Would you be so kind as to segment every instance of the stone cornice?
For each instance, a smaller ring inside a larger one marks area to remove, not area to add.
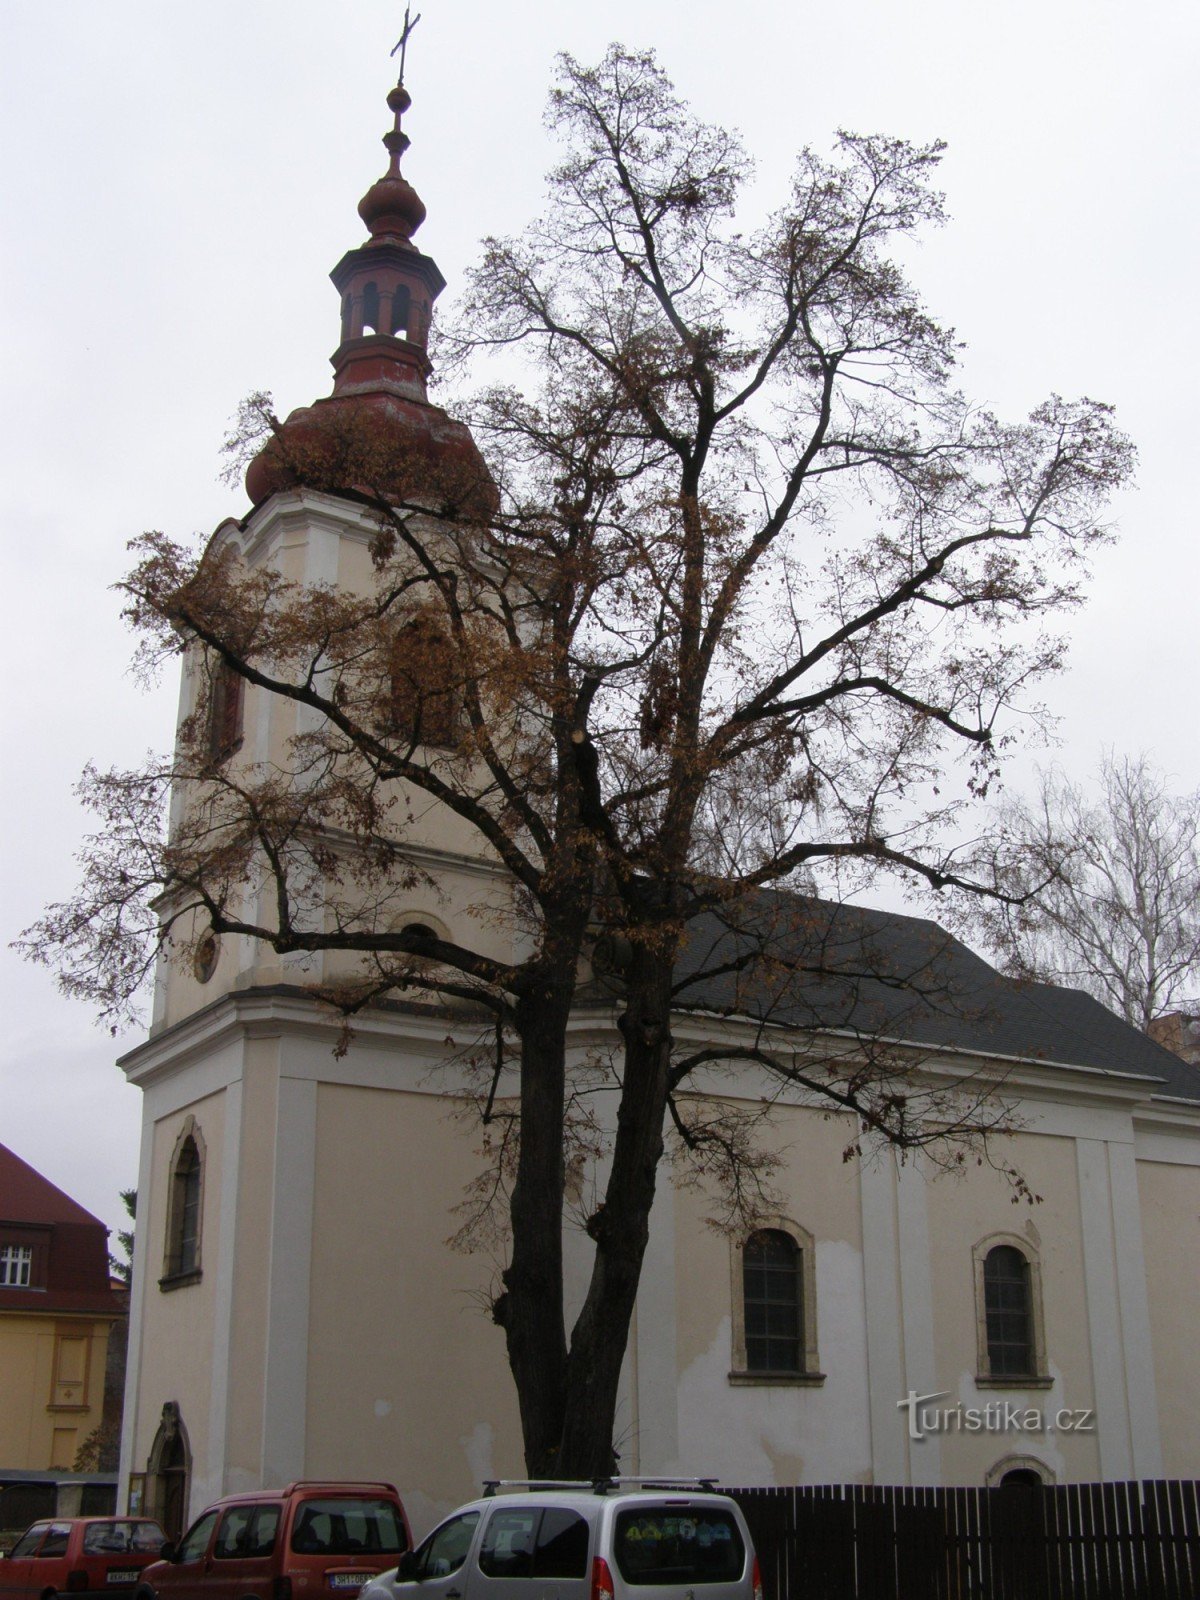
[[[899,1066],[932,1087],[968,1086],[972,1093],[991,1088],[1000,1100],[1078,1105],[1132,1114],[1140,1127],[1200,1135],[1200,1106],[1155,1096],[1153,1081],[1136,1075],[1074,1065],[917,1046],[909,1041],[882,1039],[874,1042],[893,1053]],[[278,984],[229,992],[125,1054],[118,1063],[129,1081],[145,1088],[225,1046],[244,1039],[301,1036],[325,1041],[332,1051],[342,1027],[341,1017],[299,986]],[[777,1027],[765,1028],[746,1019],[687,1012],[673,1014],[672,1031],[677,1049],[758,1049],[768,1054],[796,1055],[818,1068],[823,1060],[854,1057],[859,1048],[858,1038],[843,1033],[814,1034]],[[484,1012],[453,1011],[429,1004],[394,1000],[352,1018],[354,1043],[377,1048],[403,1044],[407,1050],[432,1062],[445,1059],[447,1047],[462,1048],[472,1030],[489,1031],[493,1022]],[[575,1051],[619,1048],[616,1000],[584,1004],[575,1009],[568,1028],[568,1047]],[[705,1067],[695,1089],[737,1097],[737,1088],[723,1077],[720,1062]],[[804,1104],[811,1096],[799,1086],[779,1098]]]
[[[328,1006],[297,986],[281,984],[228,991],[209,1005],[170,1026],[120,1057],[117,1064],[130,1082],[144,1088],[186,1066],[243,1039],[301,1036],[327,1041],[331,1053],[343,1026],[342,1019]],[[449,1028],[490,1028],[493,1024],[485,1013],[456,1013],[416,1002],[395,1001],[355,1017],[351,1023],[355,1041],[392,1044],[402,1037],[410,1047],[427,1052],[432,1059],[443,1054]]]

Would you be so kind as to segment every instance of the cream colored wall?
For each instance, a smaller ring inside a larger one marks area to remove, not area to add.
[[[280,1041],[276,1038],[247,1040],[242,1088],[240,1145],[242,1156],[237,1199],[236,1256],[233,1268],[231,1343],[226,1380],[229,1385],[224,1454],[226,1489],[260,1486],[262,1479],[262,1419],[275,1163],[287,1155],[276,1150]]]
[[[72,1468],[77,1449],[102,1420],[105,1363],[110,1325],[108,1321],[5,1312],[0,1304],[0,1467],[41,1472],[52,1467]],[[81,1409],[52,1409],[56,1334],[88,1338],[90,1343],[85,1406]]]
[[[179,1406],[194,1460],[205,1460],[209,1449],[208,1424],[212,1394],[217,1270],[221,1249],[219,1199],[222,1188],[226,1100],[224,1092],[211,1094],[159,1121],[154,1128],[149,1194],[140,1180],[138,1227],[146,1230],[146,1281],[143,1287],[143,1317],[136,1393],[137,1413],[133,1447],[133,1471],[144,1471],[160,1421],[162,1403],[173,1399]],[[194,1117],[204,1145],[200,1280],[165,1292],[157,1286],[164,1269],[167,1214],[171,1164],[179,1135],[189,1115]]]
[[[950,1397],[936,1404],[977,1408],[1008,1401],[1045,1410],[1097,1406],[1090,1348],[1075,1143],[1072,1139],[1021,1132],[995,1145],[994,1155],[1018,1168],[1042,1203],[1013,1203],[1013,1189],[991,1165],[969,1166],[963,1175],[933,1180],[927,1188],[935,1338],[935,1385]],[[978,1356],[973,1246],[996,1232],[1018,1235],[1040,1261],[1047,1371],[1055,1380],[1051,1389],[990,1388],[977,1386]],[[996,1462],[1011,1454],[1037,1455],[1063,1480],[1085,1480],[1099,1477],[1099,1458],[1095,1433],[1035,1434],[981,1431],[948,1433],[940,1439],[942,1481],[980,1484]]]
[[[730,1237],[710,1226],[716,1207],[712,1197],[685,1187],[672,1196],[675,1217],[679,1449],[678,1464],[643,1460],[644,1471],[715,1472],[727,1483],[867,1481],[871,1468],[870,1434],[865,1411],[866,1367],[862,1281],[862,1219],[856,1168],[842,1161],[842,1151],[852,1132],[846,1118],[825,1119],[807,1108],[779,1106],[761,1142],[781,1163],[769,1181],[781,1198],[779,1214],[813,1235],[816,1252],[816,1312],[819,1362],[826,1381],[816,1387],[730,1383],[733,1297],[742,1291]],[[655,1402],[649,1393],[642,1395],[640,1413]]]
[[[318,1090],[312,1286],[309,1327],[307,1472],[335,1477],[388,1479],[400,1487],[415,1524],[422,1528],[475,1492],[484,1476],[519,1476],[523,1470],[513,1389],[505,1358],[503,1332],[490,1321],[485,1303],[494,1271],[486,1257],[453,1254],[445,1242],[458,1225],[454,1210],[479,1165],[478,1132],[455,1120],[447,1103],[433,1096],[322,1084]]]
[[[1200,1336],[1200,1167],[1139,1159],[1137,1169],[1154,1360],[1165,1471],[1168,1477],[1194,1478],[1200,1475],[1200,1360],[1197,1353]]]

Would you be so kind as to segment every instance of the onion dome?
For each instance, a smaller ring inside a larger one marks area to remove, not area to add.
[[[400,161],[410,142],[400,127],[403,114],[411,105],[411,97],[401,83],[389,92],[388,104],[395,117],[394,127],[385,134],[383,142],[390,152],[389,172],[370,188],[359,203],[358,212],[374,239],[389,235],[408,240],[426,218],[426,209],[418,194],[400,173]]]
[[[466,517],[485,515],[495,504],[495,488],[468,429],[429,401],[426,384],[432,367],[426,350],[433,302],[446,284],[435,262],[415,247],[411,238],[426,217],[425,205],[399,169],[410,142],[400,123],[412,100],[401,82],[387,96],[395,122],[382,139],[390,155],[388,172],[368,189],[358,209],[371,237],[340,260],[330,275],[341,297],[341,341],[333,356],[333,394],[291,414],[250,465],[246,475],[246,491],[256,506],[281,489],[305,486],[332,491],[355,491],[449,508]]]

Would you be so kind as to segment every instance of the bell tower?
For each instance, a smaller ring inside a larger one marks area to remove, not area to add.
[[[499,1339],[456,1365],[474,1376],[451,1396],[444,1394],[432,1325],[465,1342],[460,1308],[477,1290],[477,1267],[457,1259],[445,1268],[440,1242],[476,1166],[470,1143],[447,1120],[444,1086],[458,1069],[444,1010],[412,991],[355,1018],[353,1049],[339,1052],[340,1020],[319,995],[351,970],[352,952],[276,951],[268,940],[211,932],[159,964],[151,1036],[120,1063],[144,1094],[137,1236],[122,1467],[122,1508],[142,1509],[178,1492],[182,1521],[222,1494],[304,1478],[394,1478],[412,1507],[460,1499],[465,1464],[440,1466],[433,1453],[446,1426],[462,1437],[518,1437]],[[368,233],[332,269],[341,315],[331,392],[279,422],[246,471],[249,513],[216,529],[209,548],[247,572],[269,571],[309,593],[375,594],[381,504],[400,505],[417,526],[466,528],[490,512],[497,492],[468,429],[427,397],[432,306],[446,282],[436,263],[413,243],[426,207],[400,168],[410,142],[401,122],[411,103],[402,78],[388,94],[387,167],[357,208]],[[461,943],[491,939],[503,960],[512,885],[453,808],[400,792],[388,823],[403,841],[403,868],[370,890],[368,915],[390,929],[420,926]],[[306,782],[305,739],[323,727],[320,712],[237,678],[203,696],[211,661],[197,647],[185,662],[180,725],[208,713],[207,776],[220,785]],[[306,858],[290,908],[318,928],[339,891],[336,828]],[[437,695],[425,702],[413,757],[464,774],[453,738],[432,736]],[[278,914],[272,886],[249,871],[236,881],[253,927],[270,927]]]

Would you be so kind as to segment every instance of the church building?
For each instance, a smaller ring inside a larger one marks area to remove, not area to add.
[[[928,1074],[954,1077],[994,1067],[1016,1112],[1004,1150],[1041,1202],[1015,1205],[1006,1178],[987,1164],[947,1178],[887,1153],[846,1162],[847,1122],[796,1093],[780,1096],[770,1130],[781,1209],[742,1238],[709,1227],[704,1196],[661,1175],[624,1375],[616,1444],[625,1473],[712,1474],[728,1485],[810,1483],[985,1484],[1016,1472],[1055,1482],[1200,1474],[1200,1072],[1077,992],[1010,982],[929,921],[827,906],[829,924],[900,971],[917,965],[972,1002],[951,1010],[884,986],[854,1003]],[[356,1016],[349,1049],[339,1050],[340,1021],[311,991],[334,974],[330,959],[223,935],[159,966],[150,1036],[121,1063],[144,1097],[120,1508],[162,1517],[173,1533],[218,1495],[305,1478],[392,1480],[420,1534],[488,1478],[522,1475],[520,1430],[502,1334],[487,1312],[500,1262],[447,1247],[479,1160],[479,1128],[463,1115],[463,1069],[444,1009],[383,1003]],[[332,394],[286,420],[284,432],[319,451],[348,417],[368,417],[442,470],[478,466],[470,432],[429,400],[427,338],[441,272],[412,242],[426,209],[400,171],[407,90],[389,95],[391,168],[359,205],[370,236],[334,267],[341,319]],[[351,590],[370,585],[376,523],[361,497],[297,485],[269,444],[246,474],[251,509],[216,529],[211,543],[251,571],[275,569],[299,583]],[[390,924],[503,945],[510,923],[478,914],[511,898],[507,875],[456,816],[428,802],[407,817],[406,852],[419,868],[388,910]],[[308,711],[231,680],[211,696],[212,763],[264,763],[303,727]],[[580,1057],[615,1040],[616,1009],[599,974],[582,1001],[572,1043]],[[751,1106],[773,1091],[750,1065],[711,1091]],[[580,1296],[587,1281],[588,1238],[568,1230],[568,1279]],[[699,1038],[721,1006],[703,989],[677,1030]],[[186,663],[180,719],[199,705],[201,669]],[[775,1025],[802,1033],[805,1019],[776,1010]],[[428,705],[427,743],[446,742]]]

